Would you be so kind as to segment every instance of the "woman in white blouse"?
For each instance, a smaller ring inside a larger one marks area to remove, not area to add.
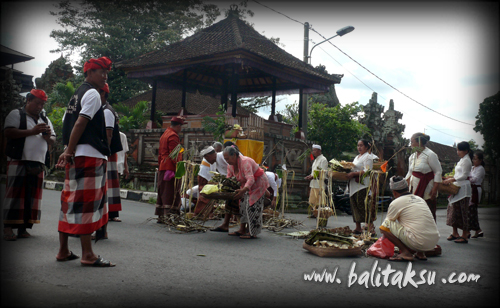
[[[362,230],[361,225],[362,222],[368,223],[368,227],[373,236],[375,234],[373,222],[376,220],[376,209],[369,195],[369,177],[365,177],[363,181],[360,181],[362,175],[367,171],[373,169],[373,159],[377,157],[369,152],[371,145],[368,141],[363,139],[358,141],[357,148],[359,155],[356,156],[353,162],[354,166],[351,172],[346,175],[349,179],[348,190],[350,197],[350,204],[352,209],[353,221],[355,222],[356,226],[353,232],[355,234],[361,234]],[[365,200],[367,199],[366,207],[365,204]],[[365,210],[369,207],[369,211]]]
[[[452,185],[452,183],[460,187],[458,193],[449,197],[449,204],[447,210],[447,225],[453,227],[453,233],[446,239],[450,241],[453,240],[457,243],[468,243],[469,227],[469,203],[471,195],[471,188],[470,181],[468,180],[472,167],[472,159],[473,155],[468,142],[464,141],[457,144],[457,155],[461,158],[455,168],[455,173],[453,177],[447,177],[443,182],[443,184]],[[459,236],[458,229],[462,229],[462,236]]]
[[[409,169],[405,178],[408,182],[410,192],[424,199],[429,207],[429,208],[436,222],[437,187],[439,183],[442,182],[442,168],[437,155],[432,151],[426,147],[426,143],[430,140],[430,136],[420,133],[415,133],[411,138],[410,146],[416,151],[409,157]]]
[[[478,216],[478,206],[480,202],[482,190],[481,185],[485,177],[484,158],[482,152],[476,152],[473,157],[472,162],[473,166],[469,178],[471,185],[472,193],[470,202],[469,207],[469,230],[474,230],[476,233],[471,237],[474,238],[483,237],[484,235],[479,225]]]

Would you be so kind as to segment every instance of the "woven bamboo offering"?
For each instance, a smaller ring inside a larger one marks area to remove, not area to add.
[[[330,175],[332,179],[339,181],[348,181],[347,173],[345,172],[329,171],[329,177]]]
[[[386,162],[384,161],[380,162],[373,162],[373,168],[371,169],[376,170],[381,170],[381,166]]]
[[[453,184],[446,185],[442,183],[438,183],[438,192],[443,194],[452,195],[453,195],[457,194],[460,188],[460,187]]]

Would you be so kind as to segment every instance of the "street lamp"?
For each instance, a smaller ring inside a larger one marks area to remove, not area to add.
[[[308,57],[309,63],[310,64],[311,55],[314,48],[319,45],[337,36],[342,36],[353,31],[355,28],[352,26],[346,26],[336,31],[337,34],[317,44],[312,47]]]

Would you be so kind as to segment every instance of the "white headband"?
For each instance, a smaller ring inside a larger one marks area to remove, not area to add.
[[[393,190],[403,190],[408,188],[408,184],[406,180],[404,180],[404,179],[398,182],[394,182],[394,176],[390,178],[390,189]]]
[[[202,157],[209,153],[211,153],[211,152],[216,150],[211,146],[208,147],[204,149],[200,152],[200,156],[202,156]]]
[[[321,150],[321,146],[316,144],[313,144],[312,147],[313,149],[317,149]]]

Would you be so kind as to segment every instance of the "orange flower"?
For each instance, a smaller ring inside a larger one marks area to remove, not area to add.
[[[383,172],[387,172],[387,169],[388,161],[387,161],[381,165],[381,169]]]

